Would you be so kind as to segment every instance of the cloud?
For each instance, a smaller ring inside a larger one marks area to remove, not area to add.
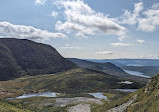
[[[159,57],[159,55],[143,55],[145,56],[141,56],[140,58],[147,59],[158,59]]]
[[[143,44],[145,43],[145,40],[137,40],[138,43]]]
[[[81,38],[89,38],[87,36],[82,33],[78,32],[80,33],[76,33],[75,36]]]
[[[47,0],[35,0],[35,4],[37,4],[44,5]]]
[[[73,46],[69,44],[65,44],[62,48],[61,46],[61,49],[82,49],[82,47],[77,46]]]
[[[116,54],[114,52],[110,51],[102,51],[100,52],[96,52],[97,54],[102,55],[109,55]]]
[[[9,36],[13,38],[29,39],[34,40],[38,40],[52,38],[67,38],[67,36],[65,34],[61,33],[53,33],[48,31],[35,28],[31,26],[18,25],[14,25],[8,22],[0,22],[0,33],[4,35],[2,36]]]
[[[133,45],[129,43],[130,44],[124,43],[110,43],[112,46],[117,47],[125,47]]]
[[[117,22],[120,24],[124,24],[133,25],[137,23],[138,22],[139,14],[143,9],[143,3],[141,2],[137,3],[135,3],[133,12],[131,12],[127,10],[126,9],[123,15],[121,15],[118,19],[117,17]]]
[[[51,16],[53,17],[57,17],[59,13],[55,11],[52,11]]]
[[[119,17],[114,20],[119,24],[135,25],[137,25],[137,30],[140,30],[144,32],[154,32],[157,28],[159,25],[159,3],[157,3],[151,6],[152,7],[148,9],[144,9],[143,4],[142,2],[138,2],[140,3],[135,3],[133,12],[129,11],[130,10],[125,10],[124,14],[123,14]]]
[[[144,31],[145,32],[152,32],[156,30],[156,29],[159,25],[159,20],[158,22],[159,18],[159,7],[157,8],[157,7],[150,9],[149,9],[143,12],[144,16],[147,16],[144,18],[139,19],[138,28],[136,29]]]
[[[95,32],[101,32],[107,34],[120,35],[124,35],[126,30],[126,28],[122,26],[121,26],[113,21],[113,18],[108,18],[108,16],[102,13],[98,12],[97,12],[92,9],[86,4],[82,1],[80,0],[76,0],[78,1],[64,1],[60,2],[61,6],[64,8],[64,12],[66,21],[63,22],[59,21],[57,23],[55,27],[58,30],[63,30],[69,32],[74,32],[82,34],[85,34],[94,35]]]
[[[63,23],[60,21],[58,21],[55,26],[56,29],[60,31],[60,30],[67,31],[65,32],[70,33],[72,30],[77,32],[78,33],[89,34],[93,35],[94,33],[91,29],[87,29],[86,27],[75,23],[67,22]]]

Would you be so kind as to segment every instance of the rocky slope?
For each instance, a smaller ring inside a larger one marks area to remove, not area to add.
[[[142,88],[137,91],[126,96],[117,100],[109,102],[109,106],[108,104],[106,104],[96,112],[116,112],[118,109],[118,112],[159,112],[159,105],[158,107],[159,101],[159,75],[154,76],[156,77],[152,77],[145,87]]]
[[[37,43],[29,40],[23,39],[3,38],[1,38],[0,41],[0,80],[6,80],[21,76],[22,75],[30,75],[47,74],[59,72],[67,70],[76,67],[76,65],[70,61],[62,57],[56,50],[56,49],[49,45],[46,45],[41,43]]]

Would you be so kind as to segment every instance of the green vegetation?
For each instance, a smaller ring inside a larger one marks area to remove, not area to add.
[[[113,99],[116,95],[117,94],[105,93],[104,92],[104,96],[107,96],[108,99]]]
[[[67,105],[66,107],[55,106],[55,102],[54,98],[38,97],[31,97],[33,98],[19,99],[10,101],[17,104],[21,104],[26,108],[33,111],[40,112],[66,112]]]
[[[159,110],[159,105],[158,107],[159,101],[159,75],[158,75],[154,77],[153,77],[149,83],[148,83],[146,87],[140,90],[137,94],[138,95],[136,99],[133,103],[135,105],[131,105],[131,106],[127,108],[127,112],[158,112]]]
[[[92,109],[92,112],[105,112],[105,111],[118,106],[122,105],[122,104],[127,102],[128,101],[134,96],[136,95],[137,96],[136,98],[131,105],[127,107],[126,112],[159,112],[159,105],[158,107],[159,99],[159,75],[158,75],[154,77],[153,77],[147,85],[147,86],[140,89],[139,90],[124,97],[122,97],[116,100],[107,101],[103,106],[97,106]]]
[[[122,81],[122,80],[117,78],[117,77],[109,75],[105,73],[92,70],[89,70],[80,68],[76,68],[76,69],[69,70],[65,72],[54,74],[45,75],[33,76],[29,76],[23,77],[8,81],[0,81],[0,91],[3,91],[4,94],[1,93],[0,96],[1,98],[12,97],[17,96],[21,94],[26,93],[42,92],[46,91],[63,93],[72,94],[82,93],[93,92],[107,92],[111,91],[108,89],[121,88],[132,88],[141,87],[144,85],[136,82],[132,85],[122,84],[117,83]]]
[[[17,104],[6,101],[0,99],[0,112],[34,112],[26,109],[23,108],[25,107],[22,107],[22,105]]]
[[[44,75],[32,76],[26,76],[12,80],[6,81],[0,81],[0,92],[1,90],[0,97],[2,98],[15,97],[25,93],[44,92],[46,91],[61,93],[59,97],[68,97],[66,98],[75,97],[93,97],[85,93],[92,92],[104,92],[110,101],[104,101],[105,104],[101,106],[102,105],[96,104],[91,104],[92,106],[92,111],[95,112],[103,112],[111,108],[119,105],[129,100],[133,95],[131,93],[130,96],[124,97],[127,93],[112,90],[115,88],[130,88],[141,87],[144,85],[141,83],[134,82],[134,84],[130,85],[125,84],[121,84],[118,82],[125,81],[121,79],[102,72],[80,68],[75,68],[77,69],[72,69],[65,72],[63,72],[55,74]],[[66,112],[66,110],[72,105],[76,105],[74,104],[68,105],[64,107],[56,106],[55,107],[55,102],[54,98],[36,97],[34,98],[28,98],[26,99],[12,100],[13,105],[14,104],[22,104],[25,108],[33,111],[44,112]]]

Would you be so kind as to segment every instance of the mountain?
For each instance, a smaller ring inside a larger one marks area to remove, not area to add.
[[[77,67],[76,66],[76,65],[70,61],[62,57],[56,50],[56,49],[49,45],[34,42],[30,40],[22,39],[5,38],[1,38],[0,41],[0,80],[7,80],[24,75],[33,75],[44,74],[48,74],[65,71],[69,69]]]
[[[101,71],[111,75],[119,77],[133,80],[146,83],[148,80],[147,78],[140,77],[131,75],[122,70],[120,67],[118,67],[115,65],[109,62],[103,63],[98,63],[85,60],[73,58],[69,58],[67,59],[73,62],[80,67],[90,69]]]
[[[103,63],[110,62],[118,66],[159,66],[159,59],[86,59],[86,60],[94,62]]]

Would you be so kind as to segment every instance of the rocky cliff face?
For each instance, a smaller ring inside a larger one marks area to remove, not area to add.
[[[76,65],[70,61],[64,58],[57,52],[55,48],[51,47],[50,45],[46,45],[41,43],[37,43],[29,40],[23,39],[3,38],[1,38],[0,41],[0,80],[6,80],[21,76],[22,75],[30,75],[49,74],[64,71],[76,67]]]

